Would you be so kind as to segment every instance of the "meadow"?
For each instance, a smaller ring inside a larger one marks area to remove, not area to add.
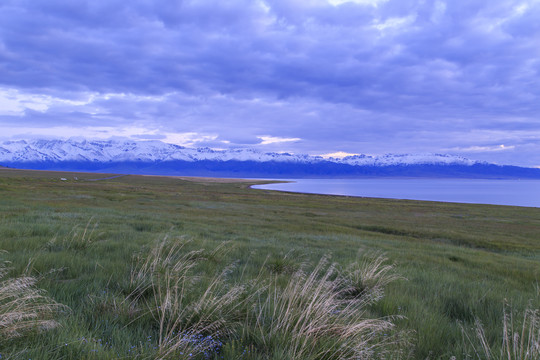
[[[537,359],[540,334],[540,208],[445,203],[301,194],[251,189],[258,181],[218,181],[214,179],[130,176],[94,181],[111,175],[0,169],[0,258],[4,264],[0,269],[0,358],[27,359],[342,359]],[[509,353],[528,348],[529,354]]]

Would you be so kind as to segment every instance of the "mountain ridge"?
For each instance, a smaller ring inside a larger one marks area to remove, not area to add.
[[[325,157],[313,155],[267,152],[261,152],[247,148],[227,150],[216,150],[208,148],[190,148],[158,141],[123,141],[107,140],[83,141],[71,140],[39,140],[30,141],[22,140],[0,142],[0,161],[7,162],[66,161],[95,161],[99,162],[132,161],[172,161],[176,160],[189,161],[211,160],[220,161],[269,161],[306,163],[329,162],[352,165],[372,165],[376,166],[406,164],[451,164],[472,165],[480,162],[456,156],[444,154],[388,154],[380,156],[360,155],[354,155],[341,158]]]
[[[262,152],[252,149],[215,150],[208,148],[189,148],[154,140],[150,141],[110,140],[24,140],[0,142],[0,165],[11,167],[41,170],[108,172],[131,174],[166,175],[215,176],[283,178],[304,177],[358,177],[375,176],[493,178],[529,178],[540,179],[540,169],[498,165],[472,160],[457,156],[445,154],[388,154],[380,156],[358,155],[336,158],[299,154]]]

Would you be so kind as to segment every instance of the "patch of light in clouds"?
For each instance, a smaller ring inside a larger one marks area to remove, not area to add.
[[[380,20],[376,20],[373,26],[378,30],[383,33],[393,30],[398,30],[412,24],[416,19],[416,15],[412,15],[405,17],[396,17],[387,19],[382,22]]]
[[[20,116],[24,115],[25,108],[37,111],[46,111],[49,107],[52,100],[51,96],[41,95],[32,95],[24,94],[15,89],[8,89],[4,88],[0,90],[0,115],[16,116]]]
[[[130,138],[139,134],[144,133],[149,135],[153,135],[157,134],[157,130],[134,127],[110,127],[106,126],[84,127],[82,128],[70,126],[31,127],[22,126],[20,127],[9,126],[5,127],[0,125],[0,130],[4,139],[17,138],[29,139],[43,137],[49,138],[52,137],[65,139],[73,137],[78,137],[83,136],[89,139],[108,139],[114,137],[123,137]]]
[[[439,0],[435,2],[435,4],[433,12],[430,18],[430,19],[433,23],[437,23],[441,21],[444,16],[446,12],[447,7],[445,3]]]
[[[117,100],[131,102],[164,102],[168,97],[175,94],[165,94],[156,96],[152,95],[140,95],[128,93],[100,93],[96,92],[90,93],[76,93],[77,98],[73,99],[43,94],[20,91],[16,89],[4,87],[0,89],[0,115],[24,115],[24,111],[28,109],[41,112],[45,112],[51,108],[61,106],[67,106],[80,107],[94,104],[103,101],[113,101]]]
[[[328,0],[329,3],[334,6],[337,6],[348,3],[353,3],[367,5],[377,6],[381,3],[387,2],[389,0]]]
[[[459,148],[447,149],[451,151],[468,152],[486,152],[501,151],[514,150],[516,146],[506,146],[503,144],[499,145],[493,146],[474,146],[463,148]]]
[[[524,14],[529,9],[529,5],[527,3],[523,3],[514,7],[514,14],[515,12],[516,16],[520,16]]]
[[[349,153],[341,151],[339,151],[337,152],[329,153],[318,155],[326,159],[327,158],[344,158],[350,156],[361,155],[357,153]]]
[[[165,142],[187,147],[193,147],[197,145],[197,143],[208,141],[213,141],[217,139],[218,135],[213,134],[207,135],[209,134],[202,134],[194,132],[188,132],[184,133],[163,133],[164,138],[163,141]]]
[[[262,145],[266,145],[279,143],[296,142],[303,140],[300,138],[284,138],[272,136],[265,135],[263,136],[258,136],[258,138],[262,140],[260,144]]]
[[[19,139],[58,138],[64,139],[83,137],[90,140],[105,140],[113,138],[120,138],[138,141],[143,140],[159,140],[168,143],[188,147],[196,147],[198,143],[208,141],[213,141],[217,139],[217,135],[200,134],[195,132],[175,133],[161,132],[156,128],[151,129],[149,128],[133,126],[123,127],[101,126],[88,127],[80,128],[68,126],[38,127],[5,127],[0,125],[1,140]],[[222,142],[226,144],[227,140]]]

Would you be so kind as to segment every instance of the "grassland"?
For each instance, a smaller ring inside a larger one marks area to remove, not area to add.
[[[128,176],[99,181],[89,181],[106,175],[24,171],[0,169],[0,249],[6,265],[5,278],[30,277],[53,303],[52,316],[57,325],[46,331],[32,331],[18,337],[0,337],[0,353],[3,358],[30,359],[203,358],[259,359],[284,359],[294,351],[301,358],[332,358],[323,352],[304,353],[306,347],[336,348],[340,343],[313,343],[285,345],[298,329],[283,329],[274,322],[283,306],[307,307],[292,291],[309,283],[314,288],[336,283],[342,274],[355,274],[346,267],[384,254],[394,266],[392,273],[400,277],[374,293],[377,301],[362,301],[362,319],[376,319],[384,332],[370,335],[374,341],[402,350],[401,355],[419,359],[463,359],[474,355],[480,345],[474,333],[477,319],[483,324],[484,340],[496,351],[501,347],[504,309],[515,315],[516,328],[525,309],[540,308],[540,208],[477,205],[294,194],[250,189],[251,182],[218,182],[206,179]],[[171,348],[168,340],[182,327],[202,331],[183,334],[185,351],[193,350],[192,343],[207,344],[204,350],[190,358],[181,347]],[[177,319],[163,309],[174,306],[163,294],[182,301],[176,304]],[[343,309],[325,307],[313,320]],[[299,269],[304,271],[304,284],[295,283]],[[255,307],[259,312],[255,319],[245,315]],[[184,310],[185,302],[198,305]],[[155,258],[156,251],[162,251],[161,261]],[[219,318],[228,319],[225,327]],[[335,323],[323,323],[329,329]],[[157,311],[146,311],[153,305]],[[214,332],[219,338],[208,338]]]

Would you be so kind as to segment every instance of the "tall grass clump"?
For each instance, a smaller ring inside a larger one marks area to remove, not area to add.
[[[343,286],[342,293],[349,297],[360,297],[364,299],[369,299],[374,302],[380,300],[384,295],[384,289],[390,282],[404,278],[394,271],[394,265],[388,263],[389,259],[382,253],[373,252],[365,254],[359,253],[359,260],[351,264],[341,273]]]
[[[67,307],[56,302],[46,295],[44,291],[36,287],[36,278],[25,275],[14,278],[7,278],[6,276],[10,269],[6,266],[5,262],[0,264],[0,343],[7,340],[25,335],[30,332],[48,330],[56,328],[59,324],[55,318],[60,312],[68,309]]]
[[[253,344],[255,348],[265,353],[263,358],[276,359],[367,359],[399,358],[399,346],[404,344],[404,338],[391,335],[394,325],[391,318],[374,319],[367,316],[366,309],[374,300],[374,296],[368,296],[367,291],[356,296],[349,296],[350,286],[345,280],[353,275],[346,272],[340,273],[335,265],[330,264],[327,257],[323,257],[314,269],[310,272],[299,270],[292,275],[283,287],[277,277],[268,285],[266,291],[258,296],[254,309],[253,318],[249,319],[248,331],[244,330],[244,342]]]
[[[169,242],[166,238],[154,247],[146,258],[141,258],[131,273],[131,282],[134,289],[129,297],[131,303],[144,302],[158,330],[158,358],[181,357],[190,357],[203,354],[207,356],[220,350],[223,339],[228,337],[234,327],[236,313],[243,302],[241,296],[244,292],[244,287],[240,285],[229,285],[227,278],[233,267],[227,267],[213,276],[204,276],[196,270],[207,259],[203,250],[185,250],[186,241]]]
[[[381,298],[382,286],[397,278],[383,256],[343,269],[330,262],[328,257],[323,257],[311,271],[307,271],[309,264],[305,264],[293,273],[276,273],[263,264],[255,278],[245,278],[244,270],[231,282],[234,266],[226,266],[216,270],[216,251],[188,250],[186,240],[170,241],[166,239],[157,243],[145,257],[139,257],[131,273],[131,294],[127,297],[131,307],[146,306],[145,316],[150,317],[157,334],[157,359],[224,356],[228,358],[259,359],[322,359],[326,360],[351,359],[391,359],[404,358],[409,354],[407,338],[394,329],[393,317],[373,318],[369,313],[369,307]],[[370,285],[357,292],[352,290],[361,281]]]
[[[95,232],[98,226],[98,222],[92,217],[88,221],[84,228],[79,227],[78,225],[74,226],[67,236],[59,240],[57,236],[53,237],[46,245],[45,248],[50,251],[57,251],[68,250],[81,251],[85,250],[95,243],[96,239],[96,235]]]
[[[472,335],[464,329],[462,329],[465,338],[467,342],[472,348],[472,354],[468,355],[481,360],[536,360],[540,359],[540,310],[529,307],[523,312],[523,316],[520,326],[515,320],[511,310],[505,305],[502,326],[502,336],[499,344],[491,344],[487,338],[484,328],[480,320],[476,319],[474,329],[474,335]]]

